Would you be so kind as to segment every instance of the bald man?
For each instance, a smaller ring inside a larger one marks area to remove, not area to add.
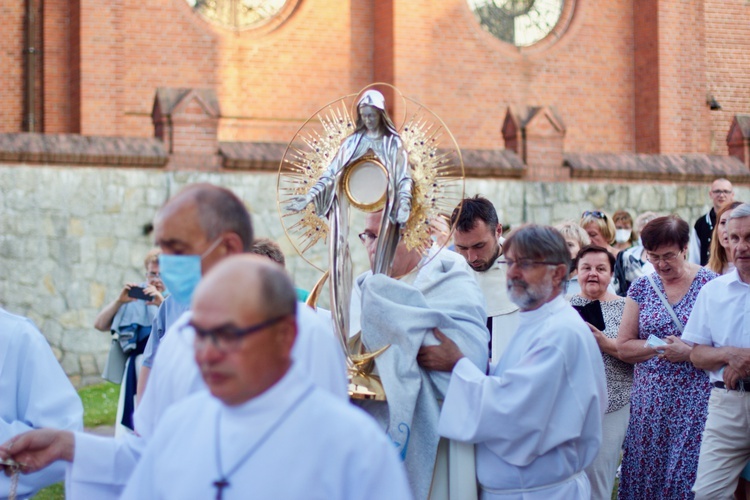
[[[119,497],[157,425],[170,406],[205,387],[192,357],[192,329],[185,326],[191,318],[189,310],[175,320],[165,335],[157,354],[148,386],[133,417],[137,435],[129,435],[120,440],[87,434],[48,430],[37,433],[31,432],[13,445],[13,453],[34,451],[36,467],[41,468],[56,460],[72,462],[68,467],[66,479],[66,497],[106,499]],[[155,217],[155,238],[162,251],[160,270],[164,281],[174,294],[189,302],[202,273],[206,273],[222,259],[248,251],[252,242],[253,234],[250,217],[243,203],[230,190],[208,184],[190,185],[170,200]],[[312,380],[342,397],[346,395],[345,369],[338,342],[328,327],[309,308],[300,307],[296,317],[302,327],[294,345],[293,356]],[[10,454],[0,447],[0,458]]]
[[[710,256],[710,243],[718,212],[724,207],[734,201],[734,194],[733,187],[730,181],[724,178],[720,178],[713,181],[708,193],[712,203],[712,207],[710,211],[697,219],[691,234],[688,258],[691,262],[704,266],[707,264]]]
[[[291,281],[283,270],[263,257],[246,255],[228,258],[209,273],[196,290],[190,323],[195,333],[195,359],[210,394],[202,391],[172,407],[159,425],[122,498],[137,499],[153,497],[169,499],[204,498],[323,498],[327,499],[410,498],[404,471],[393,446],[366,414],[314,385],[292,360],[290,355],[297,331],[295,319],[296,295]]]

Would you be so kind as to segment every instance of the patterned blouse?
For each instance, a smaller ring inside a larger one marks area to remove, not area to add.
[[[602,352],[607,385],[608,401],[606,414],[620,409],[629,403],[631,387],[633,382],[633,365],[624,362],[606,353]],[[625,307],[625,298],[620,297],[610,301],[600,301],[602,312],[606,327],[603,333],[608,338],[616,338]],[[589,304],[591,300],[586,299],[579,295],[574,295],[571,300],[571,305],[582,306]]]

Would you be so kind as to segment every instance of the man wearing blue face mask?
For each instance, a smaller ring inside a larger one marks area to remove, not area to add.
[[[156,214],[154,229],[156,243],[162,250],[159,260],[161,277],[171,295],[160,307],[152,327],[152,332],[144,352],[143,366],[139,375],[137,392],[139,401],[144,393],[160,341],[171,325],[189,309],[193,292],[204,273],[222,257],[247,251],[254,238],[250,218],[242,202],[229,192],[224,193],[214,186],[198,184],[184,189]]]

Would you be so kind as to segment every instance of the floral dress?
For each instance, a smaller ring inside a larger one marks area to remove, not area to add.
[[[631,415],[625,440],[618,499],[675,499],[694,498],[691,489],[695,480],[702,434],[707,415],[707,405],[711,387],[706,373],[696,368],[689,362],[673,363],[657,357],[635,364],[633,386],[631,396]],[[639,338],[645,342],[650,334],[662,338],[681,335],[671,316],[653,289],[647,277],[643,276],[631,285],[627,295],[639,305]],[[702,267],[696,275],[687,293],[673,308],[682,325],[686,324],[698,294],[703,285],[718,275]],[[653,272],[652,277],[662,293],[666,295],[661,279]]]

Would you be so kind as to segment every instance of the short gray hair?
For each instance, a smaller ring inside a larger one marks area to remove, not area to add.
[[[243,202],[229,189],[207,183],[199,183],[187,186],[170,200],[167,205],[174,200],[184,198],[193,202],[197,208],[199,225],[204,232],[207,240],[214,240],[225,232],[233,232],[238,235],[243,244],[243,251],[248,252],[254,239],[254,233],[251,218]]]
[[[520,227],[512,232],[503,245],[505,254],[512,249],[517,256],[545,262],[551,264],[565,264],[566,273],[562,285],[564,291],[568,277],[568,272],[571,268],[571,257],[565,239],[559,231],[553,227],[533,224],[529,224]]]
[[[727,220],[730,220],[744,218],[750,216],[750,204],[744,203],[733,209]]]

